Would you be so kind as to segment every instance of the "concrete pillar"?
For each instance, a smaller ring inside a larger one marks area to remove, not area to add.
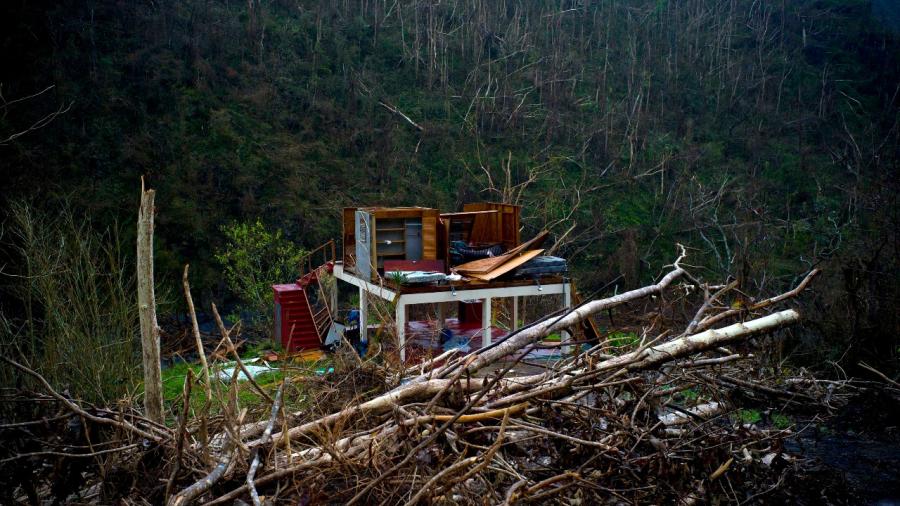
[[[359,289],[359,314],[360,320],[359,327],[360,325],[359,333],[361,342],[367,342],[368,319],[367,296],[366,290],[361,286]]]
[[[482,323],[483,327],[482,331],[483,335],[482,346],[487,346],[491,344],[491,335],[492,313],[491,306],[492,302],[492,298],[485,298],[482,302]]]
[[[564,282],[563,289],[563,309],[571,309],[571,283],[568,282]],[[572,339],[569,333],[564,330],[561,334],[561,340],[564,344]],[[562,349],[563,353],[570,353],[570,346],[563,346]]]
[[[513,331],[518,330],[519,326],[519,296],[513,297],[512,322],[511,328]]]
[[[405,305],[403,302],[401,297],[397,302],[395,310],[395,317],[396,331],[398,342],[401,363],[405,363],[406,354],[405,349],[406,343],[405,339],[406,311]]]

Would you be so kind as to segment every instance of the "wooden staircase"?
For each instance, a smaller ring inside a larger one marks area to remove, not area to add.
[[[324,344],[334,320],[333,316],[335,308],[330,307],[321,283],[321,274],[333,272],[334,263],[334,242],[330,241],[308,253],[300,262],[303,273],[294,284],[272,286],[276,293],[276,337],[280,338],[283,349],[289,352],[305,349],[319,349]],[[317,254],[321,254],[323,258],[321,263],[313,267],[313,256]]]
[[[321,334],[311,311],[306,288],[301,287],[282,294],[279,301],[281,310],[280,323],[282,329],[281,344],[285,350],[291,352],[303,349],[316,349],[320,348],[324,338]]]

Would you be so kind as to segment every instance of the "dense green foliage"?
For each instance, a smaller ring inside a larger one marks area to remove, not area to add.
[[[3,195],[29,193],[52,200],[64,196],[99,218],[133,220],[141,174],[158,190],[157,269],[162,283],[177,281],[184,261],[195,267],[197,290],[214,298],[225,295],[213,253],[228,241],[220,226],[233,221],[264,222],[308,249],[340,234],[339,207],[357,204],[425,205],[450,210],[472,199],[504,200],[525,205],[525,234],[550,225],[587,291],[622,273],[628,286],[651,279],[673,255],[675,241],[694,247],[690,262],[707,266],[709,277],[736,276],[747,293],[780,289],[814,264],[830,268],[812,310],[818,334],[836,339],[835,352],[897,354],[898,240],[898,41],[873,16],[869,1],[627,0],[524,2],[506,0],[400,1],[152,2],[35,2],[16,0],[0,31],[6,64],[0,73],[7,101],[56,85],[45,94],[2,108],[0,139],[19,131],[71,101],[73,107],[45,127],[3,144]],[[864,347],[845,344],[860,338]]]
[[[252,319],[271,318],[273,298],[272,285],[274,280],[290,280],[296,276],[303,251],[290,241],[285,239],[281,230],[271,231],[266,229],[265,225],[258,219],[255,223],[235,223],[220,229],[227,239],[223,249],[217,252],[215,257],[222,267],[222,275],[229,289],[242,302],[242,309],[249,310]]]

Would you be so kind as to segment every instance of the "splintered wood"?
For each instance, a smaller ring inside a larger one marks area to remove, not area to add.
[[[511,271],[543,253],[544,249],[534,249],[542,244],[550,234],[545,230],[538,234],[532,239],[513,248],[506,253],[498,256],[480,259],[461,264],[451,269],[461,274],[484,281],[489,281],[497,278]]]
[[[810,272],[798,287],[732,316],[727,304],[711,303],[709,293],[680,264],[681,256],[657,283],[602,299],[586,301],[567,312],[547,317],[471,354],[450,353],[415,367],[390,368],[377,358],[365,361],[342,359],[349,351],[340,349],[335,357],[335,372],[322,378],[297,376],[267,395],[273,401],[250,414],[236,407],[227,415],[209,420],[210,444],[194,438],[200,421],[188,420],[177,433],[134,414],[124,417],[111,411],[82,408],[44,385],[66,409],[108,427],[106,447],[120,450],[104,456],[106,465],[127,469],[153,450],[166,457],[154,461],[161,485],[134,485],[119,498],[140,491],[148,502],[230,504],[240,501],[283,503],[513,504],[517,502],[670,503],[744,499],[776,491],[784,478],[764,462],[788,431],[747,425],[732,414],[741,407],[735,399],[778,400],[780,407],[800,403],[819,407],[841,400],[840,388],[826,393],[805,377],[781,382],[777,388],[760,371],[754,355],[747,352],[747,340],[800,322],[797,309],[770,309],[801,293],[818,271]],[[664,314],[623,342],[620,331],[576,347],[575,352],[544,364],[543,371],[525,376],[512,373],[529,350],[547,345],[542,339],[616,307],[624,317],[650,296],[668,301]],[[113,500],[97,473],[84,480],[100,502]],[[312,399],[301,410],[288,412],[281,408],[302,390]],[[729,284],[713,296],[722,303],[737,284]],[[344,402],[327,404],[325,398],[343,392]],[[740,398],[727,394],[741,388]],[[700,309],[683,313],[689,304]]]

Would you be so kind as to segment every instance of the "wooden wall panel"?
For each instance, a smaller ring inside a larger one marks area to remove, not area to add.
[[[346,267],[351,268],[355,266],[355,212],[357,208],[351,207],[343,208],[342,221],[343,226],[342,235],[342,261]]]
[[[496,214],[485,214],[483,215],[475,215],[473,223],[471,233],[469,237],[469,242],[474,244],[485,243],[493,243],[500,242],[499,234],[496,228]],[[463,212],[473,212],[478,211],[495,210],[487,203],[468,203],[463,205]]]
[[[511,248],[516,246],[521,243],[520,236],[520,207],[511,205],[502,205],[500,216],[500,226],[502,239],[506,248]]]
[[[437,236],[437,259],[444,261],[445,265],[449,268],[450,264],[449,249],[449,232],[450,220],[439,217],[437,221],[436,238]]]
[[[436,260],[438,257],[438,248],[437,225],[439,211],[434,209],[430,209],[423,212],[422,217],[422,235],[423,247],[422,258],[425,260]]]
[[[474,222],[470,242],[475,243],[502,243],[508,250],[520,244],[520,215],[521,207],[516,205],[495,203],[471,203],[463,205],[463,212],[494,210],[498,213],[491,214],[477,215]]]

